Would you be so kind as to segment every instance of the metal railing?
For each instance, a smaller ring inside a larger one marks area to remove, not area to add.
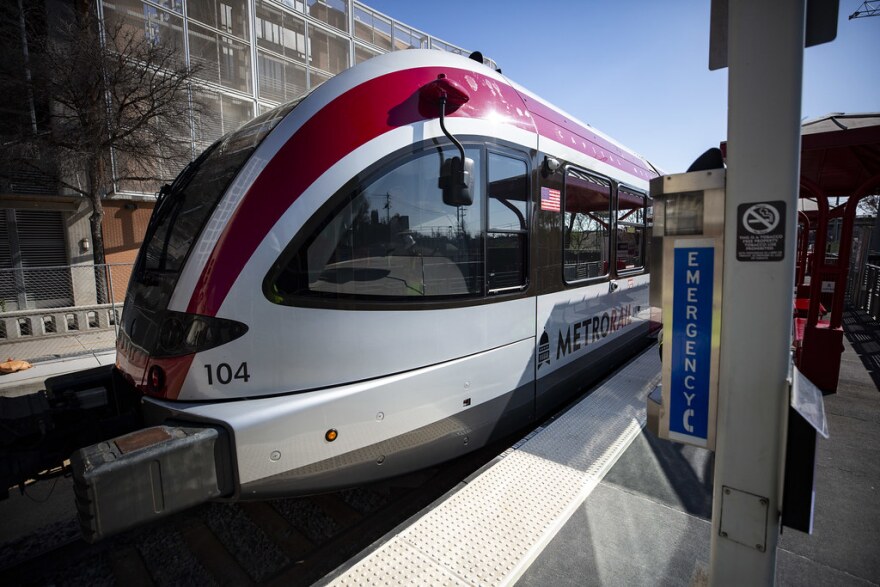
[[[868,264],[865,267],[858,294],[855,298],[855,304],[857,308],[866,311],[875,321],[880,321],[880,266],[876,265]]]
[[[0,361],[10,358],[33,361],[112,349],[115,345],[118,323],[121,317],[125,293],[132,269],[132,264],[109,264],[28,268],[0,269]]]

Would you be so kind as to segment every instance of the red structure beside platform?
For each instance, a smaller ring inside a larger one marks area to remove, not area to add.
[[[852,251],[853,228],[859,203],[864,197],[880,193],[880,113],[850,115],[832,115],[805,122],[802,129],[801,190],[800,198],[814,201],[817,209],[798,213],[802,236],[799,240],[797,286],[796,297],[801,299],[798,310],[806,306],[806,318],[795,318],[795,332],[796,360],[798,369],[826,393],[836,393],[843,349],[843,335],[842,322],[847,279]],[[827,259],[826,250],[829,222],[836,218],[843,219],[837,260]],[[845,203],[831,209],[831,199],[847,198]],[[828,320],[819,320],[826,307],[830,309]],[[815,231],[811,251],[809,235],[811,230]]]

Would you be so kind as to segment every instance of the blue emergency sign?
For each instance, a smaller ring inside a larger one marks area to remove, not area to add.
[[[671,333],[669,432],[688,437],[688,441],[703,444],[708,441],[710,409],[710,383],[712,351],[713,295],[715,249],[704,246],[681,247],[674,248],[673,287],[673,303]]]

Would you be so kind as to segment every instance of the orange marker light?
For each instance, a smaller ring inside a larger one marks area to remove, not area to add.
[[[325,434],[325,440],[328,442],[332,442],[337,439],[338,435],[338,434],[337,430],[333,429],[329,429]]]

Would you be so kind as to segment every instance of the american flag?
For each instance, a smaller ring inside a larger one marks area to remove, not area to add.
[[[552,189],[548,187],[541,187],[541,210],[547,211],[560,212],[560,191],[556,189]]]

